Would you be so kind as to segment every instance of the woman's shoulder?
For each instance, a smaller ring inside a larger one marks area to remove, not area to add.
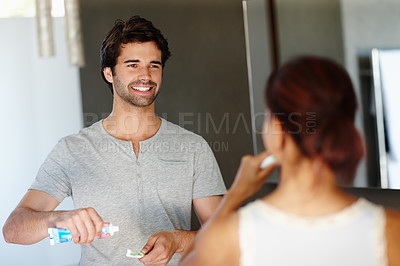
[[[396,210],[392,209],[386,209],[386,230],[387,250],[389,265],[400,265],[400,253],[398,252],[400,249],[400,212]]]
[[[231,212],[233,213],[225,215],[222,217],[211,218],[211,221],[207,221],[202,230],[200,230],[194,241],[195,251],[192,255],[195,260],[197,264],[190,263],[190,265],[234,265],[239,265],[239,255],[240,253],[238,235],[238,217],[236,212]]]

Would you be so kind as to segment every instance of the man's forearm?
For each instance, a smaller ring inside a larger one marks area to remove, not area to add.
[[[83,244],[91,244],[95,237],[100,235],[104,222],[94,208],[90,207],[72,210],[58,211],[53,210],[61,203],[50,195],[41,191],[32,189],[28,191],[16,208],[11,214],[7,220],[3,228],[4,239],[9,243],[24,244],[33,244],[42,240],[48,235],[47,231],[49,227],[56,227],[68,229],[70,232],[74,243]]]
[[[56,214],[57,213],[53,211],[39,212],[28,208],[22,207],[15,210],[10,216],[6,222],[3,228],[3,232],[4,238],[7,243],[11,243],[27,245],[36,243],[47,237],[47,228],[53,226]]]
[[[218,217],[230,214],[238,209],[241,205],[248,197],[245,193],[231,189],[229,189],[223,198],[220,204],[214,214],[212,218],[214,219]]]
[[[182,253],[186,251],[191,242],[194,238],[198,231],[193,231],[177,230],[173,230],[174,234],[176,234],[177,244],[178,242],[178,248],[176,252],[177,253]]]

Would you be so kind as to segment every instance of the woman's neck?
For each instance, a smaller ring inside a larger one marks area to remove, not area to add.
[[[310,216],[318,216],[336,212],[352,204],[357,199],[345,193],[337,186],[335,176],[332,170],[319,160],[315,159],[302,158],[295,163],[291,162],[282,165],[280,178],[278,186],[271,194],[264,198],[264,200],[284,211],[299,215]]]

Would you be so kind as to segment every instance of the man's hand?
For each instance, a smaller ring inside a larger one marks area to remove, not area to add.
[[[100,234],[104,223],[102,219],[99,215],[94,208],[89,207],[70,211],[63,211],[58,214],[55,223],[55,227],[60,228],[68,229],[72,236],[74,243],[79,244],[83,244],[90,245]]]
[[[13,212],[10,215],[3,228],[3,235],[7,243],[24,244],[34,244],[48,236],[48,227],[55,227],[67,229],[71,232],[75,243],[84,244],[90,244],[101,232],[103,225],[103,221],[93,208],[87,208],[68,211],[53,211],[60,204],[54,197],[44,192],[37,190],[29,190]]]
[[[180,253],[184,251],[194,237],[197,231],[172,230],[174,231],[165,231],[156,233],[151,236],[141,251],[142,252],[147,254],[139,260],[146,265],[166,265],[170,260],[174,253]]]

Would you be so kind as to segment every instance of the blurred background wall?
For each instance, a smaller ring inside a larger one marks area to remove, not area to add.
[[[1,34],[0,51],[1,64],[0,69],[1,84],[0,89],[0,119],[1,123],[0,138],[0,227],[2,228],[6,219],[26,192],[33,181],[37,171],[47,155],[61,137],[77,132],[83,126],[81,97],[78,68],[69,66],[64,38],[64,21],[60,18],[54,19],[54,27],[56,56],[51,58],[39,58],[35,22],[35,18],[0,18],[0,30]],[[68,265],[75,264],[79,261],[80,253],[80,247],[75,245],[55,246],[50,246],[48,238],[32,246],[12,245],[6,244],[1,233],[0,242],[0,265]],[[72,209],[72,202],[70,198],[60,204],[59,209]]]

